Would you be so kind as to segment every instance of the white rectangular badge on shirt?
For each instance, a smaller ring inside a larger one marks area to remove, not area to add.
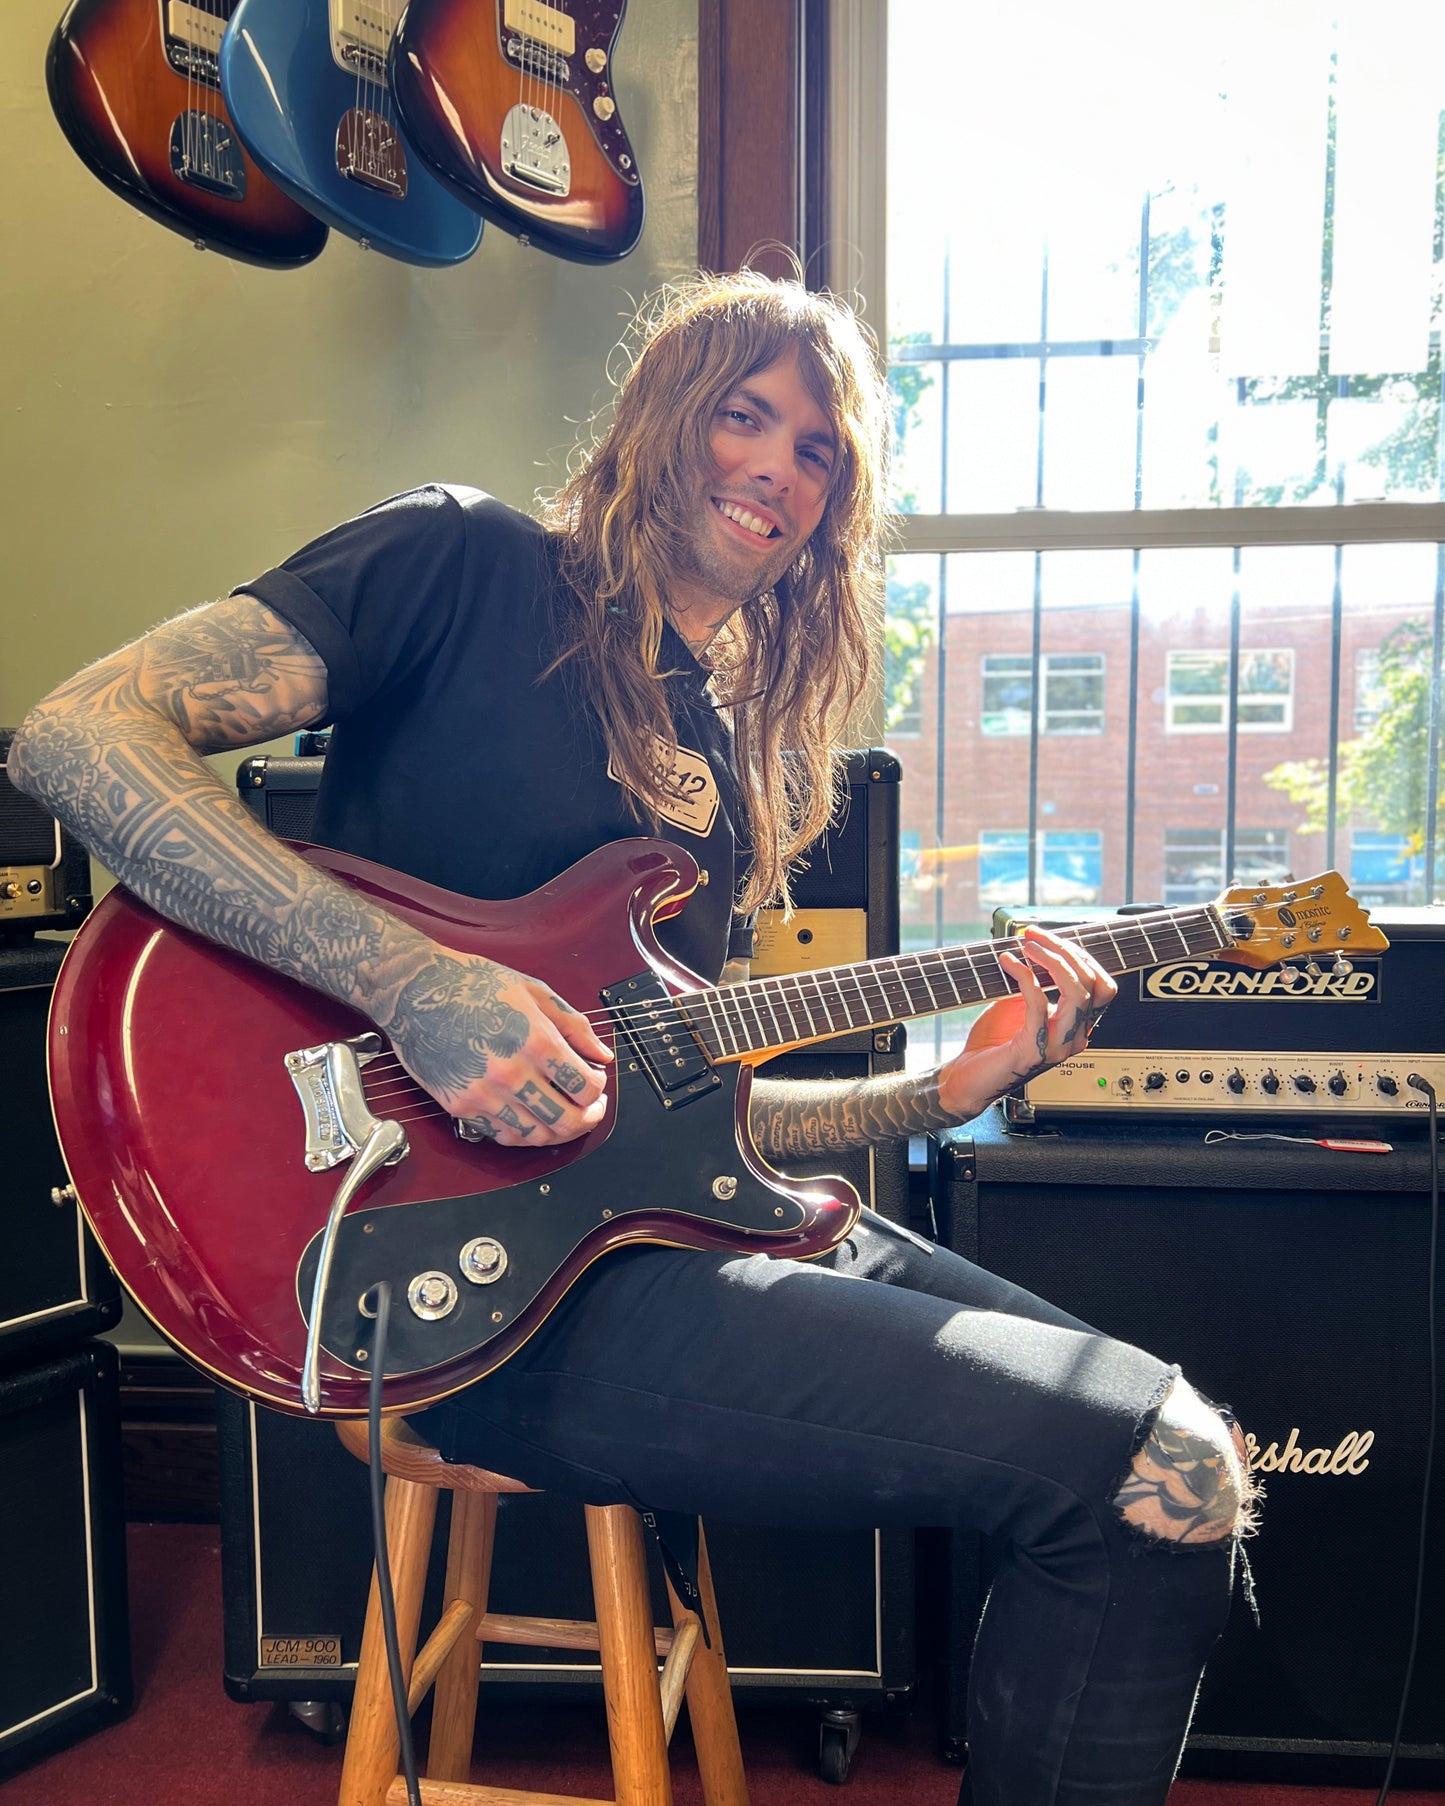
[[[701,752],[679,745],[673,754],[659,737],[653,737],[659,767],[663,768],[662,785],[663,797],[658,811],[663,821],[703,839],[711,832],[719,807],[719,790],[708,760]],[[613,781],[622,782],[610,759],[607,774]]]

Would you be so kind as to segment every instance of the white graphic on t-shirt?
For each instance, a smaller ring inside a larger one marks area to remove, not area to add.
[[[719,806],[719,788],[706,758],[701,752],[679,745],[673,755],[660,737],[653,737],[657,758],[664,771],[662,782],[663,798],[659,808],[660,817],[670,825],[702,838],[710,834]],[[607,776],[618,783],[622,781],[610,759]]]

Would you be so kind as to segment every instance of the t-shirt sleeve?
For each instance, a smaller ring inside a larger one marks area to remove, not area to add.
[[[435,484],[384,501],[311,542],[280,565],[238,586],[237,591],[256,597],[302,633],[327,667],[329,719],[342,719],[406,680],[435,656],[454,620],[468,553],[467,500],[480,492],[460,492]]]

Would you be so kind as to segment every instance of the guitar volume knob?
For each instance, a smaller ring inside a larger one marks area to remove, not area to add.
[[[476,1285],[488,1285],[500,1279],[508,1266],[508,1255],[504,1246],[492,1237],[478,1236],[464,1245],[459,1253],[459,1267],[464,1278]]]
[[[438,1271],[430,1271],[414,1276],[407,1287],[407,1300],[412,1311],[420,1319],[433,1321],[448,1315],[456,1305],[460,1293],[456,1284],[447,1274]]]

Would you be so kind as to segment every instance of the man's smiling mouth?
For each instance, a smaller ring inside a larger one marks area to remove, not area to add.
[[[780,536],[778,528],[739,504],[715,499],[713,505],[726,517],[745,530],[764,540]]]

